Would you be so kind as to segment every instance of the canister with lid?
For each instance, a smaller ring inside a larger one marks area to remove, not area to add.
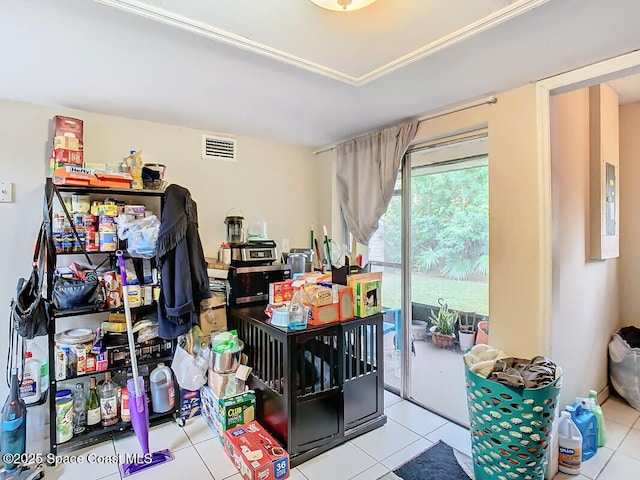
[[[71,389],[65,389],[56,392],[56,443],[62,443],[68,441],[73,437],[73,420],[74,416],[73,407],[73,399]]]

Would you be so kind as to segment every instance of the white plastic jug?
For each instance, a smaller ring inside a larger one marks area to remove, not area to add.
[[[50,380],[49,375],[49,368],[48,357],[37,344],[34,340],[29,340],[31,341],[27,341],[27,351],[31,352],[34,359],[36,359],[40,364],[40,371],[41,385],[40,385],[42,394],[48,390]]]
[[[20,396],[27,405],[37,403],[41,398],[41,363],[33,357],[32,352],[26,351],[25,358],[23,379],[20,388]]]
[[[558,430],[559,446],[558,467],[560,472],[573,475],[577,475],[581,473],[582,457],[582,444],[583,440],[580,431],[571,418],[571,413],[567,411],[562,410]]]
[[[175,391],[171,369],[160,362],[150,375],[150,384],[152,408],[154,413],[164,413],[173,409],[175,404]]]

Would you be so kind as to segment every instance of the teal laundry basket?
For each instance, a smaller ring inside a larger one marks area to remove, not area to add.
[[[518,389],[488,380],[470,371],[465,363],[466,385],[472,443],[472,455],[476,480],[543,480],[548,461],[548,453],[553,423],[562,381],[561,374],[551,384],[535,389]]]

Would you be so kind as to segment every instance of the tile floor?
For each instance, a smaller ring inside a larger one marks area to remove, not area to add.
[[[385,411],[388,417],[387,424],[306,462],[291,471],[291,480],[374,480],[397,467],[440,439],[469,455],[471,447],[468,430],[385,391]],[[182,478],[226,480],[241,480],[240,476],[205,421],[199,417],[191,421],[182,429],[173,422],[155,427],[150,431],[150,447],[152,451],[169,448],[175,456],[174,461],[134,476],[135,480]],[[640,413],[616,398],[611,398],[603,405],[608,435],[606,447],[600,449],[596,456],[583,464],[583,473],[579,476],[557,475],[554,480],[613,480],[636,479],[640,470]],[[91,480],[96,479],[119,480],[118,466],[114,464],[85,462],[81,465],[66,464],[47,468],[46,480]],[[86,459],[90,453],[107,456],[125,452],[137,452],[139,448],[135,437],[131,435],[112,442],[106,442],[80,452]],[[28,451],[36,451],[37,442],[46,449],[47,439],[33,431],[28,439]],[[36,419],[32,425],[45,425]]]

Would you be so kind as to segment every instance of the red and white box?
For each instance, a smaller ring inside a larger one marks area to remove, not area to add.
[[[256,420],[247,424],[224,431],[224,445],[225,451],[245,480],[283,480],[289,478],[289,455]]]

